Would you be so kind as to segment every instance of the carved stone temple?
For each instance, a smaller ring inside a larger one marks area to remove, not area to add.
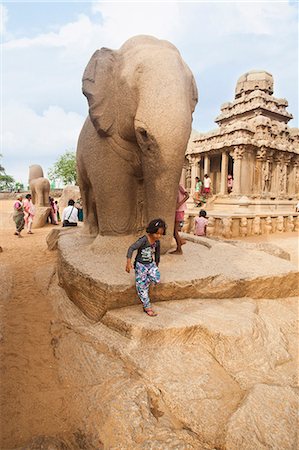
[[[222,105],[220,114],[215,121],[219,127],[215,130],[202,134],[195,133],[191,138],[187,149],[182,178],[192,197],[194,192],[196,175],[202,180],[205,173],[209,174],[212,182],[212,194],[205,207],[210,219],[208,230],[209,235],[220,235],[226,238],[275,232],[293,231],[298,228],[297,215],[295,208],[299,198],[299,128],[290,128],[287,123],[294,117],[285,109],[288,105],[287,100],[273,97],[273,76],[266,71],[251,71],[241,76],[237,81],[234,100]],[[187,218],[187,228],[192,229],[192,218],[199,212],[190,200]],[[228,175],[233,175],[233,192],[228,193],[227,183]]]

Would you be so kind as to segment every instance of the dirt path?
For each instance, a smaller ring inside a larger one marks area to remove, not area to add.
[[[45,239],[51,227],[47,227],[43,229],[35,230],[33,235],[24,234],[22,240],[13,234],[13,229],[0,230],[0,241],[3,251],[0,255],[1,266],[6,272],[7,290],[9,290],[9,276],[12,275],[12,288],[11,293],[5,301],[1,303],[1,341],[0,345],[1,357],[1,449],[11,449],[22,445],[33,436],[40,435],[56,435],[66,431],[67,426],[67,417],[71,415],[68,410],[67,395],[65,389],[61,389],[57,364],[51,343],[52,337],[50,331],[51,322],[54,318],[54,313],[46,295],[40,291],[34,277],[37,270],[45,270],[55,263],[56,252],[47,251]]]

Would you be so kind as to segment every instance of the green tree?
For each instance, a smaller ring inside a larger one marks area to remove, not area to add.
[[[15,181],[13,177],[9,175],[6,174],[4,167],[0,164],[0,190],[10,190],[14,189],[14,185]],[[1,159],[3,157],[1,153],[0,156]]]
[[[56,181],[61,180],[65,184],[76,184],[77,182],[76,161],[76,157],[75,152],[70,151],[66,151],[63,155],[59,157],[57,161],[54,163],[53,167],[50,168],[48,172],[48,176],[51,181]]]

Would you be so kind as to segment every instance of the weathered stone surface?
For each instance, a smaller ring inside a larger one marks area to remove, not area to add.
[[[229,420],[225,446],[228,450],[249,450],[256,449],[265,450],[270,448],[274,450],[292,450],[297,448],[298,442],[297,414],[298,412],[298,399],[294,390],[289,387],[283,387],[263,385],[256,385],[244,400],[244,402]]]
[[[61,215],[62,213],[64,208],[68,206],[68,201],[71,199],[75,201],[75,202],[81,197],[80,190],[79,186],[69,185],[65,187],[64,188],[61,196],[59,199],[59,210]]]
[[[163,252],[170,248],[173,234],[171,228],[174,218],[179,180],[184,161],[184,156],[191,130],[192,115],[197,101],[197,89],[192,73],[173,44],[153,37],[144,35],[130,38],[117,51],[105,48],[96,51],[90,59],[83,76],[83,93],[87,97],[89,106],[89,116],[82,129],[78,143],[77,157],[78,177],[83,201],[85,228],[90,235],[115,236],[130,235],[144,229],[151,220],[161,217],[169,224],[162,246]],[[121,204],[122,214],[118,213]]]
[[[49,180],[44,177],[42,167],[39,165],[31,165],[29,168],[29,183],[32,196],[32,200],[33,204],[37,207],[46,207],[49,205],[49,201],[50,185]]]
[[[32,228],[40,228],[46,225],[47,221],[49,215],[51,210],[50,206],[48,207],[44,207],[40,206],[35,208],[35,214],[32,226]]]
[[[78,392],[75,399],[85,434],[103,442],[104,448],[161,449],[209,449],[222,448],[228,450],[266,448],[285,449],[296,449],[296,427],[294,421],[296,406],[296,393],[290,386],[296,378],[297,371],[296,364],[290,365],[290,359],[298,363],[296,344],[298,339],[298,330],[295,326],[297,299],[225,299],[221,300],[195,299],[155,303],[155,308],[159,315],[153,319],[144,314],[140,305],[127,307],[107,312],[102,323],[93,324],[85,317],[55,288],[53,297],[58,319],[52,326],[52,334],[55,339],[55,354],[59,361],[62,386],[75,385],[85,388]],[[288,355],[285,362],[285,349]],[[276,371],[275,380],[272,371]]]
[[[272,298],[297,295],[298,289],[298,273],[295,267],[287,261],[259,251],[241,249],[224,243],[210,241],[211,248],[191,243],[187,243],[184,247],[184,254],[177,256],[168,254],[162,257],[160,266],[161,270],[161,284],[152,290],[152,301],[193,298],[218,298],[245,297],[260,298],[267,297]],[[101,246],[97,244],[96,249],[102,248],[100,254],[94,253],[92,240],[82,236],[78,233],[61,236],[59,240],[59,255],[58,270],[60,282],[72,300],[92,319],[99,320],[107,310],[138,303],[135,289],[134,274],[128,275],[124,270],[126,250],[130,244],[134,241],[135,237],[101,237]],[[229,253],[229,265],[227,256]]]
[[[59,237],[63,234],[71,234],[77,231],[75,227],[56,227],[58,228],[53,228],[47,236],[46,240],[47,244],[49,250],[53,250],[57,249]]]

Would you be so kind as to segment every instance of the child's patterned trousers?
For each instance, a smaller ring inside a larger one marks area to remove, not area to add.
[[[149,287],[151,283],[156,284],[160,283],[160,273],[158,268],[155,262],[150,263],[145,265],[136,261],[135,274],[136,284],[136,288],[138,295],[140,299],[143,304],[143,308],[149,308],[151,307],[149,295]]]

